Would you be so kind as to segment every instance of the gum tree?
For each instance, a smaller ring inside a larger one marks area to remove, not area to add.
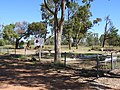
[[[55,49],[55,54],[54,61],[56,62],[60,62],[61,56],[61,37],[64,23],[65,15],[65,10],[66,4],[68,0],[67,1],[65,0],[44,0],[44,4],[43,2],[42,7],[43,14],[49,13],[53,19],[53,23],[54,35]],[[43,16],[46,16],[45,18],[49,18],[49,16],[47,17],[46,15]],[[58,14],[60,14],[60,18],[59,19]]]
[[[55,48],[55,54],[54,61],[56,62],[60,62],[61,58],[61,37],[62,35],[64,22],[65,18],[66,10],[69,6],[71,4],[75,2],[77,2],[77,0],[44,0],[44,2],[41,6],[42,15],[42,19],[43,19],[47,22],[49,21],[47,20],[53,19],[53,24],[52,22],[54,32],[54,36]],[[89,3],[94,0],[80,0],[84,3]]]

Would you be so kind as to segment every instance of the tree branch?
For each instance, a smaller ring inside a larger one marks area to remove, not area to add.
[[[46,0],[44,0],[45,6],[48,10],[48,11],[54,15],[54,13],[48,6],[46,2]]]
[[[64,20],[65,16],[65,0],[62,0],[61,3],[61,16],[60,25],[58,26],[62,26],[61,25]]]
[[[57,16],[58,12],[58,8],[59,6],[57,2],[55,5],[55,11],[54,16],[56,19],[56,23],[57,27],[59,27],[58,22],[58,17]]]

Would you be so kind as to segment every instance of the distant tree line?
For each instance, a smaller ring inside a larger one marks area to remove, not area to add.
[[[70,21],[66,20],[63,28],[63,32],[61,37],[62,39],[61,44],[64,45],[68,45],[69,49],[71,49],[71,47],[75,47],[78,48],[78,45],[91,46],[93,46],[92,47],[97,45],[98,46],[104,47],[105,45],[110,46],[120,46],[120,35],[118,34],[118,30],[113,24],[110,18],[110,16],[107,16],[105,19],[104,35],[103,33],[100,37],[98,33],[88,31],[87,29],[91,29],[94,25],[101,21],[101,19],[99,18],[95,18],[97,19],[92,21],[94,22],[89,21],[89,17],[92,15],[88,15],[91,13],[86,8],[87,7],[83,6],[78,8],[79,9],[78,13],[76,10],[76,13],[69,18],[69,20]],[[0,39],[0,45],[5,45],[14,44],[15,46],[15,48],[19,48],[18,46],[24,43],[23,42],[21,39],[26,39],[30,37],[31,35],[35,37],[41,37],[45,39],[45,44],[49,45],[53,45],[55,44],[54,39],[54,32],[52,28],[51,28],[52,32],[53,32],[51,35],[47,36],[48,32],[49,33],[47,29],[48,23],[47,21],[47,24],[44,20],[44,22],[35,22],[29,23],[24,21],[22,22],[17,22],[14,24],[5,25],[1,25],[1,31],[3,38],[4,39]],[[86,17],[84,18],[85,15],[81,16],[82,15],[81,13],[82,11],[86,12]],[[53,21],[54,20],[50,19],[50,26],[52,27],[52,23]],[[84,21],[79,21],[82,20]],[[32,42],[33,44],[33,39]],[[79,15],[80,13],[80,17]],[[84,9],[85,8],[85,11]]]

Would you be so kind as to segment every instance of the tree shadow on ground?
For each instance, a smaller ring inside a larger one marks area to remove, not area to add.
[[[96,77],[95,75],[94,77],[94,73],[90,75],[88,72],[90,71],[83,70],[79,70],[79,72],[81,73],[76,73],[78,70],[74,70],[70,68],[57,68],[56,70],[56,66],[52,65],[54,64],[39,62],[33,62],[21,60],[12,60],[9,55],[5,55],[0,57],[0,82],[3,83],[21,86],[32,87],[39,87],[43,86],[47,89],[52,90],[60,90],[64,89],[65,90],[69,89],[74,90],[98,90],[98,88],[101,89],[112,89],[112,88],[104,86],[105,85],[100,85],[96,83],[92,84],[91,82],[94,82],[94,79],[89,79],[89,77],[97,78]],[[88,77],[87,80],[82,80],[84,81],[78,80],[82,77],[82,78],[87,77]]]
[[[102,77],[115,78],[120,78],[120,72],[119,73],[114,72],[111,70],[101,70],[101,69],[97,71],[97,69],[77,69],[76,71],[75,69],[75,74],[85,77]],[[118,68],[119,72],[120,70],[120,68],[119,70]]]

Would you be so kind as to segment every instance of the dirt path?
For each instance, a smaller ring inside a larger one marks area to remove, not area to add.
[[[1,56],[0,59],[0,90],[116,90],[114,89],[119,90],[120,88],[120,70],[114,71],[115,72],[114,74],[112,73],[103,77],[98,78],[98,79],[93,75],[88,74],[87,72],[91,72],[93,71],[83,70],[75,70],[67,68],[66,69],[59,67],[59,68],[51,64],[43,62],[35,62],[16,60],[11,60],[7,59],[7,56]]]

